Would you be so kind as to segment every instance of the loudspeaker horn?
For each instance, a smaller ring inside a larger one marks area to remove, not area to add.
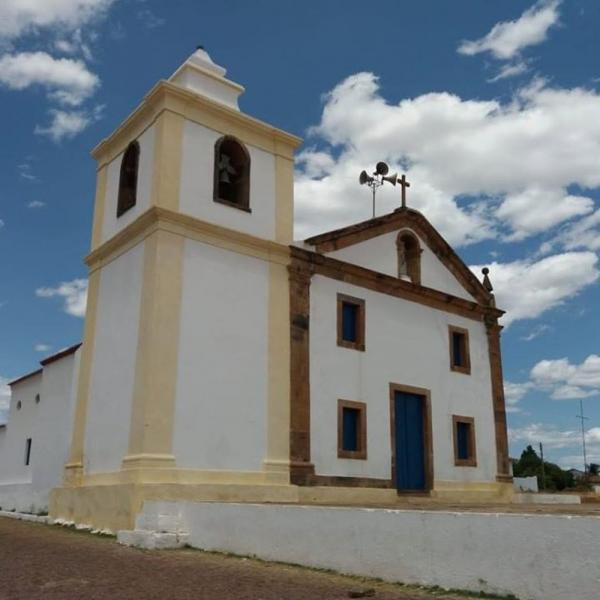
[[[385,176],[382,178],[383,180],[388,182],[395,186],[396,186],[398,178],[398,174],[397,173],[393,173],[395,174],[389,176]]]
[[[366,183],[373,181],[373,177],[369,176],[365,170],[364,170],[360,173],[359,177],[359,181],[362,186]]]
[[[376,164],[376,173],[379,175],[387,175],[389,168],[387,164],[385,162],[381,161]]]

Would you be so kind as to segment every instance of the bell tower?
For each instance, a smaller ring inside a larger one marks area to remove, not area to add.
[[[72,443],[63,486],[54,491],[53,515],[85,522],[86,514],[75,514],[100,480],[105,495],[130,502],[130,512],[99,500],[102,509],[93,517],[98,525],[129,527],[145,484],[206,483],[215,470],[223,469],[223,482],[289,483],[289,245],[293,238],[293,154],[301,139],[243,113],[237,102],[245,88],[226,78],[226,70],[215,63],[204,49],[198,48],[168,79],[159,81],[120,126],[91,151],[97,163],[97,180],[91,251],[85,260],[89,268],[88,299]],[[236,427],[258,441],[249,452],[233,452]],[[228,416],[221,414],[232,402],[239,402],[239,410]],[[117,511],[128,523],[114,523]],[[122,486],[137,485],[135,494]],[[206,414],[215,421],[207,428]],[[235,355],[239,369],[231,369]]]

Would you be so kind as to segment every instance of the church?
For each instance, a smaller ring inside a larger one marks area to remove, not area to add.
[[[487,272],[480,282],[422,213],[402,205],[394,212],[301,241],[294,241],[294,152],[302,140],[239,111],[238,98],[244,90],[200,48],[168,79],[157,83],[121,125],[92,151],[98,170],[90,254],[86,257],[89,281],[83,342],[42,361],[41,368],[13,382],[8,424],[0,427],[0,505],[2,509],[49,513],[52,518],[113,530],[131,529],[146,501],[197,502],[203,501],[384,506],[415,502],[510,502],[512,491],[502,374],[499,317]]]

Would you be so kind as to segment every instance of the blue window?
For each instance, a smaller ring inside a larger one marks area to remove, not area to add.
[[[352,408],[344,407],[343,410],[343,450],[348,451],[357,451],[359,448],[359,441],[358,437],[359,427],[360,411]]]
[[[453,416],[455,448],[455,466],[476,466],[475,436],[474,429],[474,419],[471,417],[463,417]]]
[[[365,304],[364,300],[347,296],[342,294],[338,294],[337,299],[337,341],[338,345],[347,348],[363,351],[365,350]]]
[[[459,422],[457,425],[457,454],[459,459],[463,460],[467,460],[470,456],[469,444],[470,432],[470,424],[463,422]]]
[[[461,328],[450,326],[449,328],[450,344],[450,366],[452,371],[454,371],[466,374],[470,374],[470,362],[468,336],[468,330]]]
[[[338,458],[363,459],[367,459],[366,448],[366,403],[343,400],[338,400]]]
[[[357,341],[358,325],[358,313],[359,309],[358,305],[347,302],[342,302],[342,336],[344,341],[355,343]]]

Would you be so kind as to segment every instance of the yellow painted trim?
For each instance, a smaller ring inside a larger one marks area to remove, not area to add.
[[[288,246],[200,220],[190,216],[153,206],[113,237],[88,255],[85,261],[92,271],[104,266],[156,231],[160,230],[205,243],[224,249],[272,262],[288,265],[290,252]]]
[[[169,484],[173,483],[194,485],[201,484],[256,485],[268,485],[272,484],[283,485],[289,484],[289,478],[284,471],[276,476],[271,472],[259,471],[205,470],[177,468],[171,464],[166,465],[168,457],[166,455],[163,467],[157,465],[140,467],[131,465],[122,470],[113,472],[86,474],[82,480],[81,485],[119,485],[129,483],[158,484]]]
[[[142,294],[132,405],[128,456],[123,459],[123,468],[131,461],[140,466],[154,467],[158,464],[174,464],[174,459],[171,455],[178,360],[181,300],[182,294],[183,238],[161,230],[156,230],[145,239]]]
[[[94,207],[94,211],[92,231],[91,246],[92,250],[98,247],[102,241],[102,237],[106,199],[107,173],[108,169],[107,166],[102,166],[97,172],[96,190]]]
[[[82,476],[87,412],[90,390],[90,384],[92,367],[100,283],[100,271],[89,273],[86,315],[84,329],[83,344],[81,348],[81,354],[77,388],[77,399],[75,409],[71,446],[68,462],[65,466],[65,482],[76,486]]]
[[[275,219],[275,240],[282,243],[292,243],[293,239],[294,217],[294,165],[293,160],[276,154],[275,159],[275,186],[276,196]]]
[[[268,388],[267,411],[267,455],[263,464],[264,470],[275,475],[284,474],[289,479],[290,396],[290,338],[289,315],[289,282],[287,266],[271,262],[269,266],[268,327]]]
[[[151,193],[151,205],[158,206],[175,211],[179,208],[184,118],[180,115],[169,111],[165,111],[160,114],[155,123],[155,133],[154,160]]]
[[[144,98],[141,103],[112,134],[95,147],[91,155],[99,162],[99,166],[110,162],[121,153],[131,140],[136,138],[155,121],[163,111],[168,110],[197,123],[219,132],[236,136],[245,143],[291,159],[295,148],[302,143],[302,139],[267,124],[226,106],[166,81],[160,81]]]

